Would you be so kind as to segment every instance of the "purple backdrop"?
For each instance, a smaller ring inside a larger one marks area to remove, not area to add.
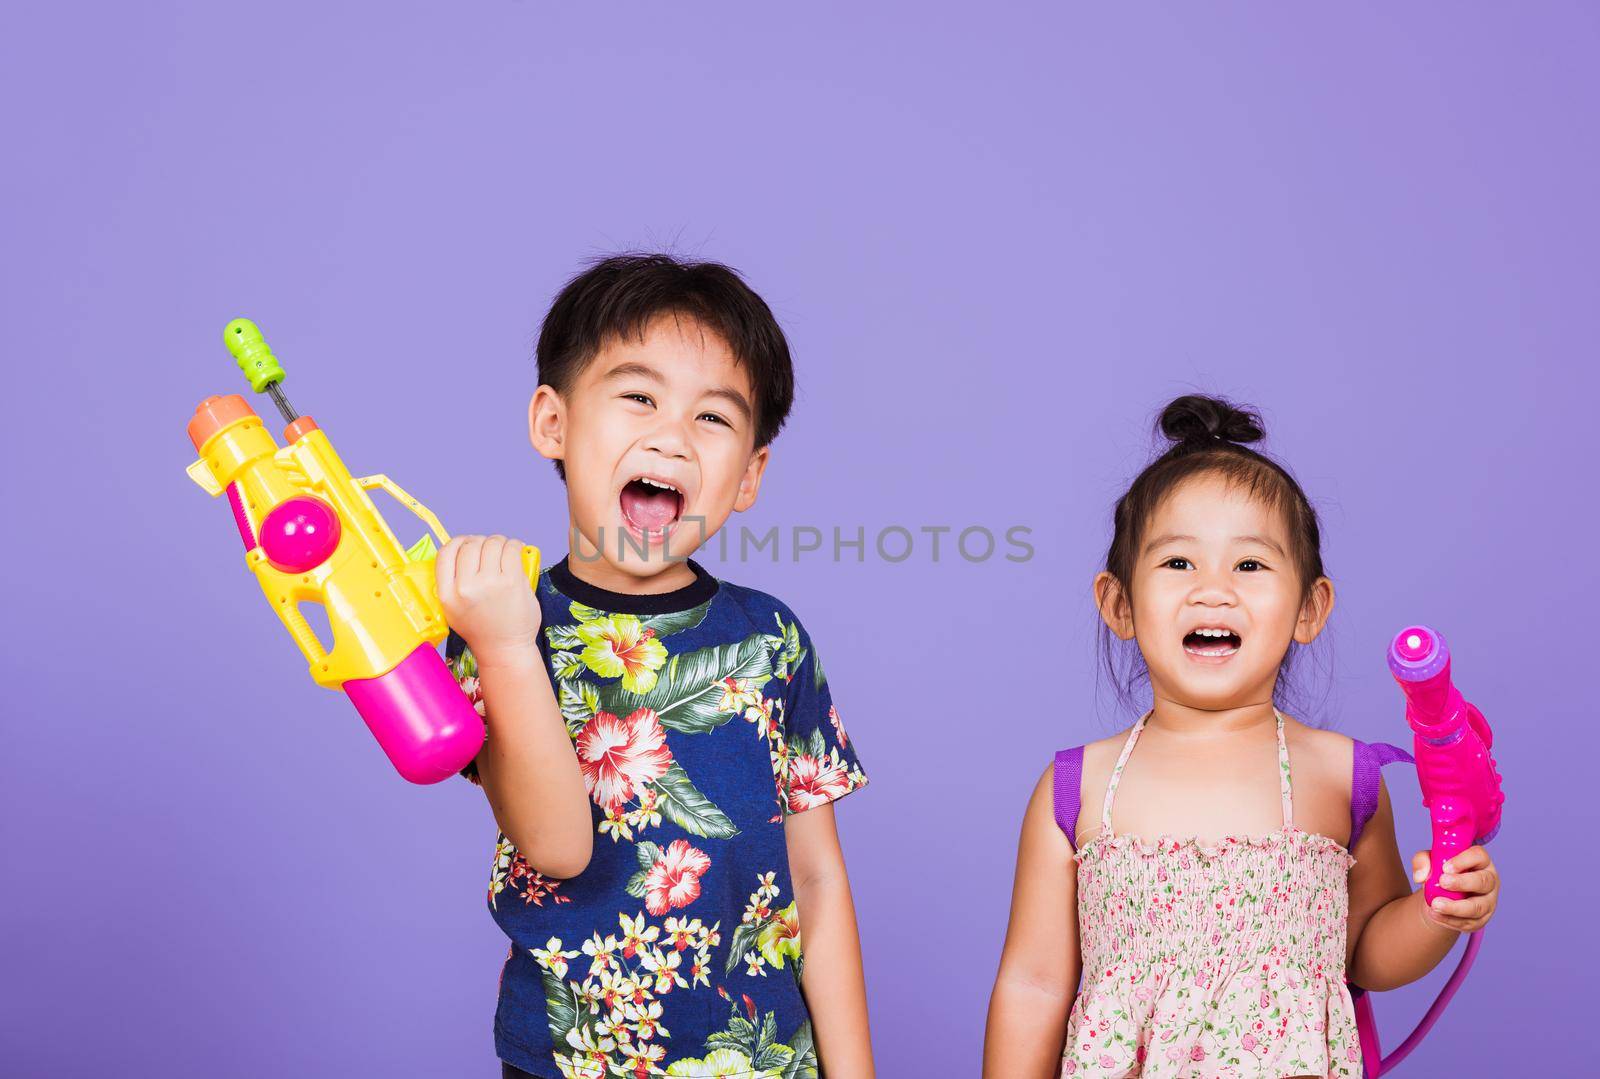
[[[10,385],[6,607],[0,1071],[19,1076],[491,1076],[495,980],[506,945],[483,909],[493,825],[479,791],[460,781],[420,790],[398,780],[343,699],[314,687],[244,569],[228,512],[188,481],[184,424],[199,398],[243,385],[218,339],[228,317],[257,318],[289,370],[291,399],[323,423],[356,473],[387,471],[460,531],[507,531],[561,550],[562,491],[523,436],[537,318],[580,259],[625,246],[670,246],[745,270],[793,335],[802,388],[759,506],[736,525],[822,528],[824,554],[713,564],[717,573],[786,597],[814,634],[874,784],[839,810],[862,920],[878,1053],[886,1076],[973,1075],[1008,901],[1019,812],[1050,752],[1128,721],[1096,698],[1088,583],[1103,549],[1110,503],[1146,456],[1152,410],[1190,386],[1229,393],[1264,409],[1270,441],[1321,505],[1338,594],[1327,722],[1365,738],[1401,738],[1402,712],[1381,658],[1388,633],[1411,618],[1436,622],[1456,645],[1459,680],[1497,726],[1510,810],[1495,852],[1507,884],[1478,971],[1409,1074],[1573,1074],[1596,950],[1583,897],[1597,876],[1563,857],[1591,803],[1596,713],[1556,673],[1577,669],[1596,585],[1589,421],[1595,392],[1597,15],[1585,4],[1364,6],[1190,5],[1134,13],[1041,3],[1015,9],[626,4],[588,15],[567,4],[60,5],[12,15],[4,37],[5,356]],[[927,526],[1033,529],[1027,563],[931,556]],[[1408,852],[1427,838],[1409,774],[1393,778]],[[877,558],[871,537],[898,524],[919,538],[905,562]],[[1414,988],[1379,1001],[1391,1040],[1423,1005]],[[832,528],[868,534],[866,561],[831,561]]]

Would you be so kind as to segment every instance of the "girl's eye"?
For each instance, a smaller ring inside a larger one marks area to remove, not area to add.
[[[650,399],[646,394],[634,392],[635,393],[627,393],[622,395],[623,399],[636,401],[648,405],[652,404]]]
[[[1169,568],[1181,570],[1185,569],[1192,568],[1192,564],[1185,558],[1176,556],[1166,560],[1163,564],[1164,568]]]
[[[1252,559],[1247,559],[1242,561],[1237,568],[1249,572],[1253,572],[1266,568],[1258,560]]]

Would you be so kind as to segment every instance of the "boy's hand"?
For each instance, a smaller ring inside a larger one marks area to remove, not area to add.
[[[448,625],[465,639],[481,665],[521,658],[538,649],[536,638],[542,622],[538,600],[525,572],[522,557],[523,543],[504,536],[457,535],[438,552],[436,563],[437,589]]]
[[[1444,864],[1439,883],[1442,888],[1462,893],[1463,899],[1451,900],[1441,897],[1425,908],[1425,917],[1443,927],[1462,932],[1472,932],[1484,927],[1492,917],[1497,905],[1499,886],[1498,874],[1486,849],[1478,844],[1459,853]],[[1425,881],[1430,871],[1430,856],[1428,851],[1418,851],[1413,858],[1413,880],[1419,883]]]

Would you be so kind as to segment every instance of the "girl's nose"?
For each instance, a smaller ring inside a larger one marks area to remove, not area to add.
[[[1237,594],[1228,575],[1220,576],[1202,576],[1195,584],[1190,596],[1190,602],[1201,605],[1231,607],[1237,603]]]

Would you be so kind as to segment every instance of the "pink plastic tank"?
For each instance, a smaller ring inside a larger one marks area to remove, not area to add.
[[[441,657],[431,645],[423,644],[392,670],[376,678],[346,680],[342,687],[398,772],[411,783],[430,784],[447,779],[474,760],[485,739],[485,724],[458,684]]]

